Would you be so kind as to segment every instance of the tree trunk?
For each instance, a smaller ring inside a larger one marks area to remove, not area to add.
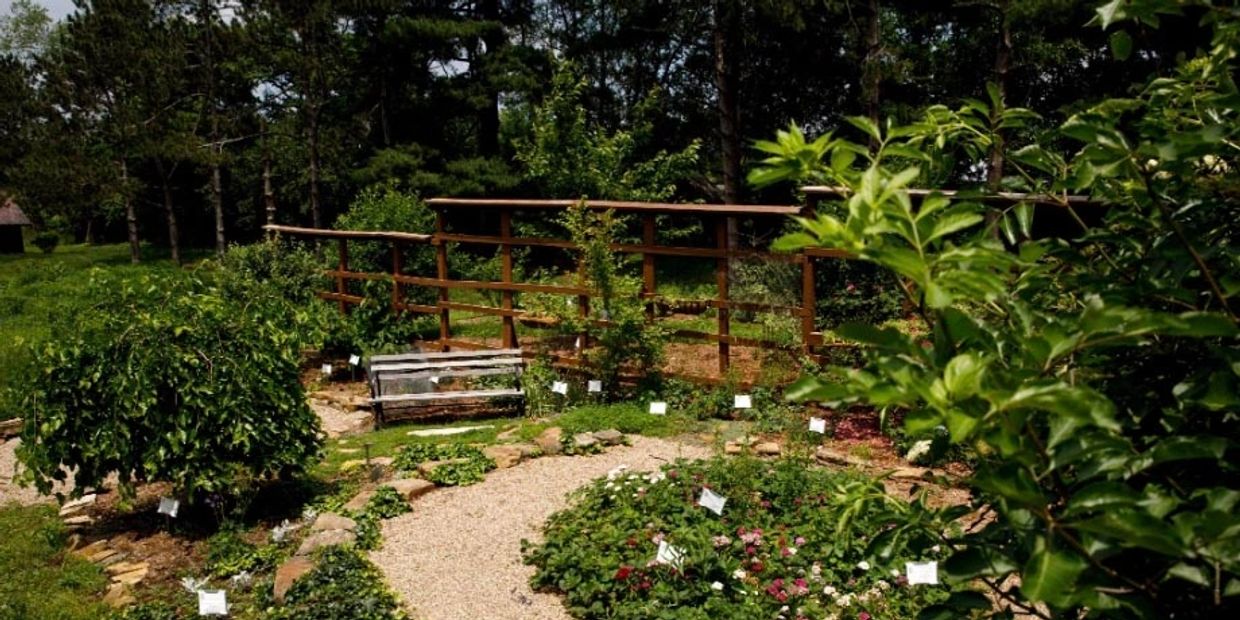
[[[739,35],[740,7],[732,0],[714,0],[714,19],[715,83],[717,91],[717,106],[719,115],[724,197],[725,203],[739,203],[741,199],[741,149],[739,129],[740,122],[736,88],[736,41]]]
[[[309,148],[308,177],[309,187],[309,199],[313,228],[322,228],[319,186],[320,179],[318,110],[316,103],[308,106],[307,128]]]
[[[1007,80],[1012,50],[1010,23],[1008,12],[1008,2],[1004,0],[998,5],[999,15],[999,34],[996,50],[993,79],[999,96],[999,100],[992,111],[992,123],[998,123],[999,115],[1005,105]],[[990,151],[987,179],[988,191],[995,192],[1000,191],[1005,163],[1005,149],[1004,138],[997,126],[994,132],[994,139]]]
[[[226,250],[224,211],[222,201],[222,188],[220,158],[222,157],[222,147],[218,145],[213,146],[211,169],[211,198],[215,219],[216,254],[222,257]]]
[[[161,182],[163,197],[163,205],[167,226],[171,261],[180,266],[181,262],[179,247],[179,236],[178,223],[173,201],[173,197],[170,184],[170,174],[166,170],[162,158],[156,157],[154,163]]]
[[[269,225],[276,225],[276,207],[271,177],[272,177],[271,168],[270,152],[267,143],[265,124],[262,129],[263,133],[263,171],[262,175],[263,185],[263,195],[266,214],[266,223]]]
[[[880,126],[880,109],[881,95],[880,90],[882,73],[880,65],[882,50],[881,27],[881,9],[879,0],[868,0],[868,5],[865,40],[866,50],[863,66],[863,83],[862,88],[865,107],[865,114],[876,126]],[[877,139],[871,138],[870,143],[871,149],[877,149]]]
[[[127,231],[132,263],[136,264],[140,263],[140,247],[138,233],[138,224],[135,206],[130,192],[128,171],[126,160],[122,158],[118,161],[127,226]]]
[[[205,47],[204,51],[206,78],[206,96],[205,101],[210,117],[210,197],[215,219],[216,252],[220,257],[225,253],[226,245],[222,193],[221,170],[222,146],[219,128],[219,116],[214,95],[215,86],[213,36],[213,16],[211,12],[210,0],[202,0],[200,6],[201,12],[200,17],[204,35]]]
[[[484,156],[495,156],[499,154],[500,111],[499,90],[493,83],[484,84],[487,102],[480,112],[478,141],[480,154]],[[486,67],[495,67],[498,54],[506,42],[505,33],[499,23],[500,16],[498,0],[483,0],[481,4],[482,18],[498,26],[494,31],[488,31],[483,38],[486,49],[482,64]],[[490,71],[483,73],[483,79],[491,79]]]

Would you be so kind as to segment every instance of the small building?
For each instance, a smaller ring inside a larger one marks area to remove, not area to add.
[[[0,254],[17,254],[24,253],[23,227],[32,226],[31,222],[12,199],[0,196]]]

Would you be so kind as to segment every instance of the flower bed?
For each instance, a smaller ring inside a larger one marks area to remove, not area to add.
[[[905,562],[938,559],[942,554],[929,530],[895,524],[905,502],[885,495],[880,483],[859,476],[812,469],[797,461],[764,462],[751,459],[718,459],[696,462],[679,461],[651,474],[616,470],[577,493],[572,507],[551,516],[543,545],[526,547],[526,561],[536,566],[533,587],[563,593],[570,612],[577,618],[691,618],[734,619],[913,618],[923,609],[948,597],[946,586],[909,585],[904,576]],[[727,498],[720,516],[696,504],[704,487]],[[662,543],[665,552],[662,563],[656,559]]]

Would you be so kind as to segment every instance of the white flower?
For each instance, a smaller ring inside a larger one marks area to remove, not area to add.
[[[714,581],[710,586],[712,590],[717,591],[721,591],[724,589],[724,585],[718,581]]]
[[[655,471],[648,475],[646,479],[651,484],[655,484],[660,482],[666,479],[666,474],[662,471]]]
[[[881,591],[885,591],[890,589],[891,585],[887,581],[883,580],[879,580],[876,584],[877,588]]]
[[[196,594],[201,589],[208,583],[208,579],[204,578],[201,579],[188,576],[183,578],[182,578],[180,582],[183,588],[192,594]]]
[[[935,545],[931,547],[931,551],[934,553],[938,553],[941,551],[941,547],[939,545]]]
[[[900,571],[896,569],[892,569],[890,572],[891,576],[896,577],[900,576]]]
[[[795,547],[789,547],[787,548],[789,556],[790,555],[796,555],[798,551],[799,550]]]
[[[837,593],[837,589],[831,585],[825,585],[822,591],[824,595],[828,596],[832,596]]]
[[[302,520],[307,522],[312,521],[317,517],[318,513],[317,509],[310,507],[308,507],[303,510],[302,515]]]
[[[627,465],[622,464],[608,472],[607,477],[608,480],[613,480],[620,476],[624,472],[628,469]]]
[[[910,462],[916,462],[922,457],[929,453],[932,444],[930,440],[924,439],[915,443],[910,449],[906,455],[906,460]]]
[[[856,565],[857,568],[863,571],[868,571],[871,567],[868,561],[863,560]]]
[[[742,580],[746,578],[747,574],[743,569],[739,568],[732,572],[732,577],[738,580]]]
[[[300,528],[301,524],[291,524],[286,518],[282,523],[272,528],[271,533],[271,539],[277,543],[282,542],[290,532],[294,531]]]
[[[241,571],[241,572],[231,577],[230,581],[234,587],[241,588],[245,588],[249,586],[253,579],[253,575],[248,571]]]
[[[835,599],[836,604],[841,607],[847,607],[851,605],[853,601],[853,596],[850,594],[843,594]]]

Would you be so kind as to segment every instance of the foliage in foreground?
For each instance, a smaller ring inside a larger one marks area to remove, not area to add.
[[[394,594],[389,590],[381,572],[358,551],[342,547],[329,547],[320,554],[316,568],[297,580],[287,593],[283,606],[269,608],[263,620],[401,620],[407,617]]]
[[[35,618],[54,618],[62,620],[91,620],[103,616],[104,606],[93,602],[93,595],[102,591],[108,579],[97,566],[64,552],[65,531],[55,509],[46,505],[27,507],[11,505],[0,509],[0,530],[6,534],[0,548],[0,569],[6,577],[0,581],[0,620],[23,620]]]
[[[32,352],[35,367],[24,395],[27,415],[19,456],[27,468],[24,476],[46,494],[54,481],[65,479],[64,466],[75,471],[75,495],[101,484],[108,475],[116,472],[122,491],[129,492],[138,481],[171,481],[177,493],[194,500],[204,495],[233,495],[259,478],[300,472],[317,456],[320,444],[318,419],[307,405],[298,376],[301,338],[285,324],[288,312],[282,301],[265,295],[239,299],[231,297],[206,273],[122,281],[98,280],[92,283],[92,321],[58,331],[56,336]]]
[[[650,474],[617,469],[577,493],[572,506],[549,519],[543,544],[526,548],[526,560],[537,567],[532,586],[563,593],[570,612],[577,618],[673,619],[715,619],[859,617],[909,618],[926,606],[950,596],[942,586],[909,586],[902,578],[905,561],[935,559],[941,552],[933,528],[889,527],[893,520],[912,511],[904,501],[887,496],[879,482],[807,467],[806,462],[718,458],[703,462],[678,461]],[[722,517],[696,505],[704,486],[727,498]],[[661,541],[685,552],[681,565],[653,563]]]
[[[1090,225],[1066,199],[1060,205],[1080,228],[1031,241],[1033,207],[1021,204],[993,219],[1011,247],[1002,245],[978,203],[932,195],[915,205],[906,189],[914,180],[931,181],[950,153],[985,154],[996,141],[995,131],[1017,127],[1029,113],[971,100],[958,111],[934,106],[919,125],[881,129],[863,118],[854,122],[877,146],[876,151],[828,136],[816,142],[821,160],[780,153],[755,178],[761,182],[783,176],[823,180],[849,189],[842,213],[802,221],[804,230],[780,241],[785,248],[819,245],[846,249],[901,276],[908,299],[933,329],[928,340],[862,325],[844,326],[839,333],[867,346],[866,366],[804,381],[789,392],[801,398],[907,410],[905,429],[914,438],[941,436],[970,449],[978,465],[969,480],[978,510],[996,520],[979,532],[954,539],[946,571],[953,581],[980,579],[1023,612],[1037,617],[1231,617],[1240,611],[1240,488],[1236,474],[1240,372],[1234,275],[1240,262],[1235,242],[1236,139],[1240,137],[1240,94],[1231,79],[1240,45],[1240,21],[1229,8],[1206,6],[1207,23],[1215,25],[1214,47],[1170,76],[1152,81],[1138,99],[1106,101],[1068,120],[1059,137],[1082,145],[1070,159],[1034,144],[1011,153],[1017,186],[1050,194],[1089,193],[1107,204],[1099,224]],[[1103,26],[1123,18],[1157,26],[1157,12],[1178,11],[1176,3],[1115,1],[1098,10]],[[1013,574],[1020,575],[1020,589],[999,587]],[[1113,37],[1120,53],[1126,35]]]
[[[438,485],[455,486],[465,486],[480,482],[485,478],[485,473],[497,467],[495,462],[484,455],[479,448],[460,443],[415,443],[408,445],[399,451],[393,461],[393,467],[398,470],[413,471],[422,463],[436,461],[447,461],[431,470],[425,477]]]

